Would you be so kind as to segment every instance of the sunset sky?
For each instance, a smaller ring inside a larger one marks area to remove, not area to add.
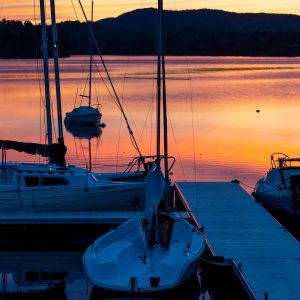
[[[176,10],[191,9],[199,9],[203,8],[218,9],[236,12],[258,12],[295,14],[300,15],[300,2],[295,0],[288,0],[286,1],[278,0],[196,0],[178,1],[180,0],[165,0],[164,5],[166,9]],[[125,12],[140,8],[151,7],[156,6],[156,1],[150,0],[94,0],[95,4],[95,20],[111,17],[115,17]],[[39,0],[0,0],[0,18],[34,21],[34,5],[38,6]],[[79,9],[78,0],[56,0],[57,20],[76,20],[78,18],[82,20],[82,15]],[[82,3],[88,12],[90,5],[90,0],[82,0]],[[38,11],[36,8],[36,19],[38,19]],[[76,13],[74,12],[73,5],[75,8]]]

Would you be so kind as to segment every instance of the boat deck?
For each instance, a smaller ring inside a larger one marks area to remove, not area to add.
[[[176,189],[194,218],[199,225],[203,226],[211,252],[215,255],[222,256],[227,259],[232,259],[237,272],[245,285],[251,298],[256,299],[300,299],[300,244],[273,217],[236,183],[230,182],[177,182]]]

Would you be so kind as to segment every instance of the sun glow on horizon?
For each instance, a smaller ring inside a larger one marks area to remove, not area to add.
[[[251,13],[257,13],[262,12],[266,13],[291,14],[295,14],[300,15],[300,10],[299,3],[294,0],[283,2],[278,1],[271,3],[265,0],[247,0],[243,1],[239,0],[217,0],[211,1],[205,0],[201,1],[197,0],[182,1],[168,0],[164,0],[164,8],[168,10],[202,9],[202,8],[223,10],[232,12]],[[111,17],[116,17],[124,13],[137,9],[152,7],[156,7],[156,1],[118,0],[111,1],[105,0],[100,2],[94,1],[94,20],[98,20]],[[39,17],[39,1],[35,1],[31,3],[23,0],[2,0],[0,4],[0,18],[10,20],[33,21]],[[67,20],[83,20],[83,16],[77,0],[56,0],[56,12],[58,21]],[[89,15],[91,0],[83,0],[82,3],[86,10],[87,15]]]

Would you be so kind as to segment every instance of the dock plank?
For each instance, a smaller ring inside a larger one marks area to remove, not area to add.
[[[266,291],[270,299],[300,299],[300,244],[261,206],[252,199],[237,183],[227,182],[179,182],[174,185],[181,194],[200,225],[204,227],[204,231],[208,239],[213,254],[231,259],[237,264],[241,266],[240,271],[241,275],[247,282],[257,299],[263,299]]]

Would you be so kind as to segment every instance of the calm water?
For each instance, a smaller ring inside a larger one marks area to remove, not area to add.
[[[169,133],[169,152],[177,158],[172,180],[228,181],[236,178],[251,186],[269,169],[269,157],[272,152],[284,152],[291,156],[298,156],[300,148],[300,136],[298,128],[300,108],[300,58],[252,58],[172,57],[167,59],[167,78]],[[0,71],[1,138],[35,142],[45,142],[44,115],[41,97],[43,90],[41,64],[34,60],[2,60]],[[155,84],[152,79],[155,72],[155,57],[107,57],[106,62],[143,155],[155,154]],[[130,158],[137,155],[130,141],[125,124],[111,96],[100,77],[99,73],[104,76],[102,68],[98,66],[99,74],[95,69],[94,91],[94,104],[101,103],[103,121],[106,125],[100,138],[91,140],[94,168],[100,171],[122,170]],[[76,96],[79,105],[79,94],[83,94],[88,68],[88,57],[71,57],[60,61],[63,114],[73,108]],[[65,137],[68,148],[68,163],[87,164],[88,141],[75,138],[69,133],[65,131]],[[8,160],[38,160],[38,157],[31,157],[18,153],[8,152]],[[52,92],[54,100],[54,84],[52,84]]]
[[[169,134],[169,153],[177,158],[177,162],[173,170],[173,181],[229,181],[233,179],[239,179],[249,191],[258,179],[264,175],[270,166],[269,157],[272,152],[284,152],[290,156],[299,156],[300,148],[300,134],[298,129],[300,110],[300,58],[256,58],[172,57],[167,59],[167,79]],[[0,114],[1,122],[0,133],[1,139],[10,139],[33,142],[45,142],[45,119],[43,107],[43,89],[41,63],[34,60],[0,60]],[[156,67],[154,57],[106,57],[107,65],[143,155],[155,154],[155,84],[153,80]],[[58,264],[60,280],[52,278],[46,285],[56,285],[54,293],[58,293],[57,299],[96,299],[100,297],[87,282],[81,268],[81,253],[41,254],[27,253],[24,257],[22,253],[9,254],[0,252],[0,272],[2,276],[3,291],[29,290],[22,278],[22,269],[27,270],[39,287],[46,284],[34,272],[52,274]],[[94,103],[100,103],[103,115],[102,121],[106,124],[99,139],[91,139],[93,166],[95,170],[102,171],[123,170],[130,158],[138,154],[132,145],[124,122],[110,94],[106,79],[101,79],[99,73],[105,78],[102,68],[98,66],[94,82]],[[88,57],[73,57],[60,60],[63,114],[73,108],[76,95],[78,104],[85,87],[88,68]],[[68,149],[67,158],[69,164],[86,165],[88,154],[88,140],[75,138],[70,133],[65,131],[65,138]],[[7,153],[7,160],[38,161],[39,157],[31,157],[11,151]],[[209,298],[199,291],[193,293],[192,299]],[[50,89],[54,97],[54,83]]]

